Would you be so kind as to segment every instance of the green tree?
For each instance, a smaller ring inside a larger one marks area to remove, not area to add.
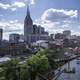
[[[12,59],[5,64],[4,69],[4,74],[5,80],[18,80],[18,76],[17,73],[18,73],[17,69],[19,61],[18,59],[13,59],[15,58]]]
[[[25,63],[21,65],[20,68],[20,79],[23,80],[29,80],[30,78],[30,67],[26,64]]]
[[[30,74],[31,80],[35,80],[37,76],[38,73],[43,74],[47,72],[49,68],[49,64],[47,56],[42,52],[44,51],[39,51],[36,55],[32,55],[32,57],[31,57],[27,60],[27,64],[29,67]]]
[[[4,68],[5,76],[4,74],[5,80],[36,80],[36,77],[38,77],[38,74],[45,75],[43,74],[47,73],[48,70],[53,69],[54,69],[56,64],[55,65],[54,58],[55,51],[53,49],[52,51],[47,49],[48,50],[45,50],[41,49],[41,50],[36,53],[36,54],[29,57],[26,61],[21,64],[19,64],[19,60],[15,58],[12,59],[6,63]]]

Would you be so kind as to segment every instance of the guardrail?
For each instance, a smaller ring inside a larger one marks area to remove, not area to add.
[[[60,75],[65,71],[63,70],[62,70],[58,72],[52,80],[57,80]]]
[[[72,56],[68,58],[58,59],[53,60],[56,62],[61,62],[70,61],[79,57],[80,57],[80,55],[76,56]]]

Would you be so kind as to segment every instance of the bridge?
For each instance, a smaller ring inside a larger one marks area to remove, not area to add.
[[[80,55],[74,55],[66,58],[58,59],[53,60],[56,62],[66,62],[71,61],[78,58],[79,56],[80,58]]]
[[[57,80],[60,75],[64,72],[64,69],[58,68],[55,72],[54,70],[48,73],[48,76],[49,74],[51,79],[44,79],[47,80]],[[78,58],[79,56],[80,58],[80,55],[74,55],[66,58],[58,59],[53,60],[56,62],[63,62],[67,63],[73,60]]]

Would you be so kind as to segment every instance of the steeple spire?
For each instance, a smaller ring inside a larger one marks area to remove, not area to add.
[[[33,22],[30,15],[29,5],[27,3],[27,14],[25,18],[25,23],[29,25],[29,24],[33,24]]]
[[[29,5],[27,5],[27,16],[31,17],[30,16],[30,14]]]
[[[29,5],[27,5],[27,14],[24,21],[24,41],[30,43],[31,39],[30,35],[33,33],[33,22],[30,15]]]

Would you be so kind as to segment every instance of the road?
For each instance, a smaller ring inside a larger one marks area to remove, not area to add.
[[[0,63],[3,63],[11,59],[8,57],[1,57],[0,59]]]

